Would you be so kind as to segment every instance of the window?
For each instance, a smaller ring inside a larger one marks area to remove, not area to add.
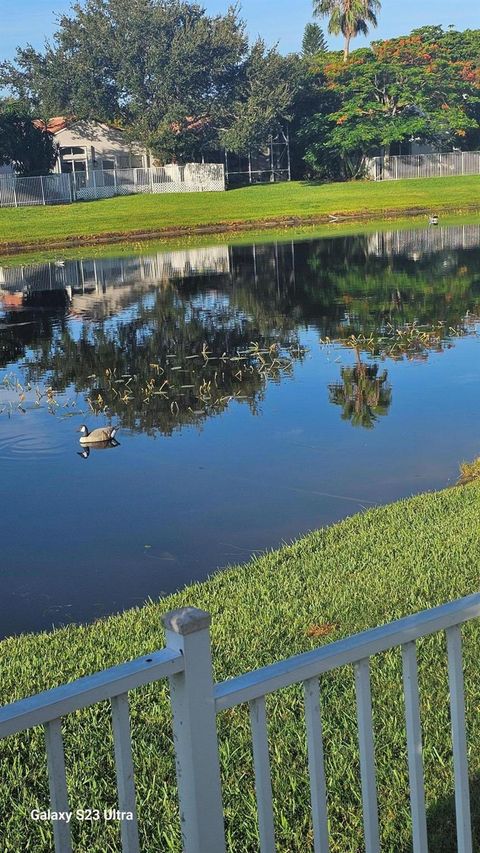
[[[141,155],[129,154],[120,154],[116,156],[117,164],[117,168],[121,170],[124,169],[130,169],[143,168],[143,158]]]
[[[113,159],[103,159],[102,162],[102,166],[103,170],[111,170],[111,171],[115,170],[115,160]]]
[[[84,147],[74,146],[60,147],[60,157],[61,171],[64,173],[87,173],[87,168],[86,150]]]
[[[85,156],[85,147],[71,146],[69,147],[61,147],[60,150],[61,157],[69,156],[81,155]]]
[[[85,160],[67,160],[61,162],[61,169],[62,173],[86,173],[87,168]]]

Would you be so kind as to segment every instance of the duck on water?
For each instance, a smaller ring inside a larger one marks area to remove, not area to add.
[[[112,442],[115,438],[115,436],[118,431],[118,427],[112,426],[107,426],[95,429],[90,432],[85,424],[82,424],[77,431],[81,433],[80,444],[85,445]]]

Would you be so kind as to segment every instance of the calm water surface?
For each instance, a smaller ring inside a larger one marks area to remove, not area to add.
[[[480,384],[478,323],[480,312],[480,225],[243,247],[215,247],[170,253],[0,268],[0,431],[1,567],[0,632],[1,636],[73,621],[87,621],[161,595],[351,513],[424,490],[442,487],[456,479],[460,461],[480,454]],[[120,425],[119,445],[81,455],[76,429],[84,422],[91,428],[110,422]]]

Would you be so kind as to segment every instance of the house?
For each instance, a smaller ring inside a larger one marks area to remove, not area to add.
[[[146,147],[130,141],[126,132],[120,128],[96,120],[77,119],[73,116],[57,116],[46,121],[38,119],[33,122],[36,127],[51,134],[58,147],[58,157],[52,171],[56,174],[74,174],[76,190],[82,192],[87,189],[95,189],[94,197],[116,194],[113,190],[120,182],[125,189],[130,179],[144,191],[167,191],[167,182],[173,192],[176,183],[182,191],[204,189],[225,189],[225,182],[232,186],[269,181],[290,180],[290,156],[288,132],[284,131],[275,136],[270,135],[261,148],[250,151],[248,155],[242,156],[224,150],[208,151],[209,162],[193,163],[182,165],[175,162],[161,165],[150,153]],[[205,130],[209,120],[206,115],[198,118],[186,116],[186,129],[194,131]],[[116,175],[117,171],[132,169],[141,170],[132,177]],[[13,166],[0,167],[0,176],[14,174]],[[157,179],[155,187],[149,176],[141,172],[152,168]],[[181,133],[179,123],[172,123],[171,128],[174,132]],[[220,163],[222,168],[221,176],[219,172]],[[100,170],[103,176],[96,175]],[[212,167],[209,174],[208,166]]]
[[[86,178],[94,170],[110,170],[136,168],[144,169],[150,167],[150,156],[145,148],[128,140],[125,133],[121,129],[99,122],[59,116],[51,119],[46,123],[39,120],[34,122],[36,126],[50,132],[59,148],[59,155],[54,168],[54,173],[65,173],[84,174]]]

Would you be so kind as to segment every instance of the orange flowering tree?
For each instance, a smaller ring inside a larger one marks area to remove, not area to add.
[[[480,127],[480,30],[464,34],[444,32],[441,27],[426,27],[408,36],[374,43],[370,48],[355,51],[346,64],[339,53],[318,57],[315,72],[322,82],[325,100],[335,107],[329,111],[321,110],[306,122],[304,132],[311,142],[306,145],[306,161],[313,169],[316,161],[320,168],[327,158],[339,158],[344,177],[354,177],[361,174],[366,157],[375,155],[397,143],[411,141],[432,142],[437,148],[469,147]]]

